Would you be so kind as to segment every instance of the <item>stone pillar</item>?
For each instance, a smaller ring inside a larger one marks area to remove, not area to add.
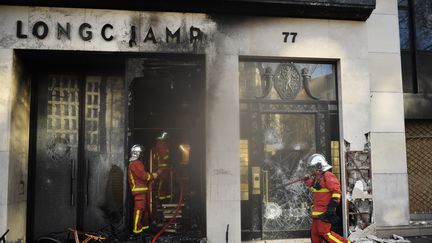
[[[0,235],[4,233],[8,227],[7,223],[8,209],[8,186],[9,182],[10,150],[9,142],[10,138],[11,118],[11,94],[13,71],[13,49],[0,49],[0,83],[1,87],[0,92]]]
[[[227,227],[229,224],[229,230],[228,235],[230,243],[241,243],[241,234],[240,219],[241,215],[240,204],[240,174],[239,151],[240,132],[239,131],[239,102],[238,79],[238,55],[211,54],[207,55],[206,66],[207,81],[206,96],[206,203],[207,233],[208,243],[215,243],[225,242]]]
[[[369,56],[370,83],[371,93],[371,154],[375,221],[378,227],[409,225],[409,207],[408,180],[406,156],[403,95],[400,56],[399,33],[397,0],[377,0],[376,9],[367,21]]]
[[[23,67],[14,54],[13,49],[0,49],[0,80],[1,84],[0,95],[0,157],[0,234],[3,234],[8,228],[10,231],[7,235],[7,240],[13,242],[25,241],[26,231],[27,186],[28,168],[28,154],[30,118],[30,85]]]

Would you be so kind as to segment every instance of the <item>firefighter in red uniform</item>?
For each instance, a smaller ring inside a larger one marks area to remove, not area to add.
[[[336,214],[336,209],[340,202],[341,198],[341,192],[340,183],[336,176],[330,171],[331,167],[327,162],[324,156],[320,154],[312,154],[308,160],[308,167],[312,174],[313,175],[305,177],[305,184],[312,190],[313,194],[312,222],[311,231],[311,235],[312,243],[320,243],[325,241],[332,243],[346,243],[350,241],[339,235],[331,230],[331,225],[336,223],[340,220]]]
[[[171,171],[170,158],[169,145],[167,141],[168,137],[168,132],[163,132],[160,137],[158,137],[155,145],[153,149],[153,162],[155,170],[159,175],[158,196],[159,202],[171,201]]]
[[[140,234],[145,230],[149,228],[149,217],[150,213],[149,208],[149,183],[158,177],[158,173],[153,173],[151,174],[145,170],[145,167],[142,158],[144,152],[144,148],[141,145],[137,144],[131,148],[131,156],[129,160],[130,162],[128,168],[128,178],[131,191],[134,201],[134,208],[132,221],[133,229],[133,234]]]

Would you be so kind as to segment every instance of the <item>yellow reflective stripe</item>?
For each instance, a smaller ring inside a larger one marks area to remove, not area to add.
[[[341,194],[337,193],[333,193],[332,196],[334,198],[341,198]]]
[[[132,191],[135,187],[135,183],[133,175],[131,171],[130,172],[131,183],[132,185]]]
[[[162,164],[158,164],[159,167],[165,167],[169,165],[165,163],[164,163]]]
[[[322,214],[325,212],[312,212],[312,216],[317,216]]]
[[[162,179],[159,184],[158,190],[159,194],[158,192],[159,195],[161,190],[162,190],[162,186],[164,181]]]
[[[135,215],[134,228],[133,232],[136,233],[141,233],[143,229],[141,228],[142,229],[137,229],[138,225],[138,222],[140,214],[140,210],[137,210]]]
[[[171,198],[171,196],[169,195],[165,196],[159,196],[159,199],[163,200],[164,199]]]
[[[136,188],[132,188],[132,191],[146,191],[149,189],[146,187],[140,187]]]
[[[166,199],[171,198],[171,195],[161,196],[160,192],[162,191],[162,186],[164,183],[163,179],[161,182],[160,180],[158,191],[159,191],[158,194],[158,198],[162,200]]]
[[[147,181],[150,181],[151,179],[151,175],[147,172],[146,171],[147,177]]]
[[[133,230],[134,233],[137,234],[141,233],[142,231],[147,229],[150,227],[148,226],[142,226],[144,227],[140,227],[142,228],[138,230],[136,229]]]
[[[327,232],[327,236],[332,240],[337,243],[343,243],[343,242],[335,237],[329,232],[328,234]]]
[[[318,190],[316,188],[312,187],[311,186],[311,190],[314,192],[322,193],[323,192],[330,192],[329,189],[325,188],[322,188]]]
[[[131,187],[131,191],[146,191],[149,189],[146,187],[136,187],[134,179],[132,172],[130,172],[131,184],[132,184]]]
[[[148,224],[147,226],[143,226],[139,229],[137,229],[138,225],[139,218],[140,214],[140,210],[137,210],[136,213],[135,217],[134,226],[133,232],[137,234],[142,232],[144,230],[149,228]]]
[[[169,155],[167,155],[162,158],[165,160],[167,160],[169,157]]]

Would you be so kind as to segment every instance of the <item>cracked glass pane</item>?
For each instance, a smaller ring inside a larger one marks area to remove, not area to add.
[[[240,134],[241,144],[247,142],[247,146],[241,146],[240,162],[243,167],[242,180],[242,240],[261,239],[283,239],[309,237],[311,220],[310,213],[312,195],[308,188],[299,180],[306,172],[306,160],[311,154],[319,152],[330,158],[331,154],[331,140],[338,140],[338,115],[336,84],[336,67],[335,63],[315,62],[259,61],[247,60],[239,63],[240,126]],[[244,163],[247,157],[248,163]]]
[[[311,196],[310,190],[301,183],[286,185],[289,181],[300,177],[306,173],[306,167],[305,162],[308,156],[316,151],[315,138],[315,116],[311,114],[264,114],[262,118],[264,154],[264,162],[263,169],[265,172],[265,179],[264,192],[268,194],[263,203],[263,231],[271,232],[267,238],[284,238],[276,235],[280,231],[308,230],[311,222],[310,216]]]

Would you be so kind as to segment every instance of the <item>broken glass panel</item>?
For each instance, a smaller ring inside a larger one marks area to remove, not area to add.
[[[315,138],[315,116],[311,114],[266,114],[262,116],[264,154],[264,161],[263,170],[267,174],[268,182],[264,189],[268,194],[268,198],[264,198],[263,209],[263,233],[270,232],[266,238],[284,238],[277,235],[278,232],[301,230],[308,230],[311,222],[310,216],[311,196],[310,190],[300,182],[296,184],[286,185],[289,181],[300,177],[306,173],[306,167],[305,162],[308,156],[316,151]]]
[[[239,62],[240,129],[241,141],[248,141],[248,174],[243,168],[242,179],[243,185],[248,185],[249,197],[242,198],[242,240],[259,239],[284,239],[310,236],[310,225],[311,191],[300,181],[295,184],[288,184],[292,180],[300,178],[306,173],[305,162],[310,155],[317,152],[322,153],[329,158],[338,158],[338,152],[339,146],[331,146],[331,140],[338,140],[337,117],[336,67],[334,63],[317,62],[261,61],[248,60]],[[240,155],[240,161],[244,160],[245,155]],[[339,170],[339,165],[334,168]]]

